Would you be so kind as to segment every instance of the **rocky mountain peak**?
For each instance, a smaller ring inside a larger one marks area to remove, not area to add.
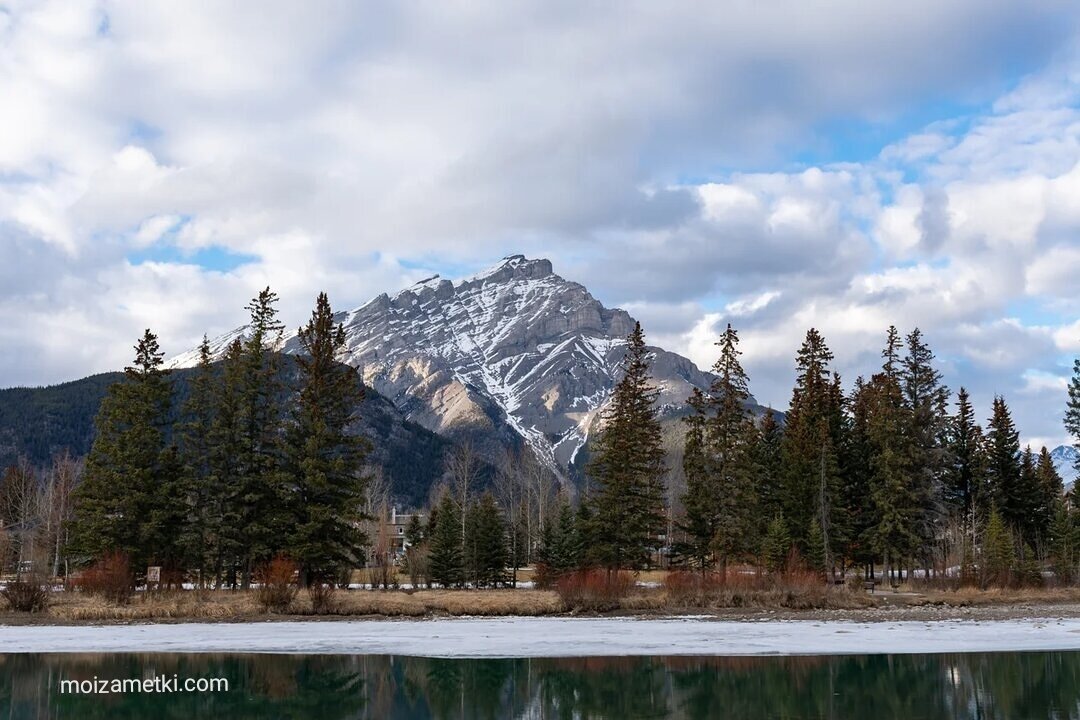
[[[410,419],[442,435],[468,437],[489,454],[524,440],[551,469],[564,476],[616,384],[633,318],[623,310],[606,308],[581,285],[556,275],[550,260],[511,255],[489,269],[454,283],[435,274],[391,296],[383,294],[355,310],[339,314],[347,336],[346,362],[357,368],[366,383],[395,403]],[[712,380],[687,358],[653,347],[653,374],[661,393],[661,406],[682,407],[692,387],[706,388]],[[286,339],[285,352],[300,351],[296,338]]]

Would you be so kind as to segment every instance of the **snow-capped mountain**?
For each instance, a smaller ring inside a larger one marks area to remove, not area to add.
[[[1071,487],[1077,479],[1078,474],[1076,464],[1078,456],[1080,456],[1076,448],[1066,445],[1060,445],[1050,452],[1050,456],[1058,473],[1063,480],[1066,487]]]
[[[634,321],[624,310],[606,308],[582,286],[554,274],[550,261],[513,255],[485,272],[456,282],[433,276],[391,296],[383,293],[357,309],[337,315],[348,337],[345,361],[357,368],[365,382],[399,406],[408,418],[442,435],[480,437],[483,441],[510,433],[520,436],[548,466],[563,475],[588,437],[589,430],[611,393]],[[661,393],[659,403],[669,409],[682,408],[692,387],[706,388],[713,379],[685,357],[654,347],[652,373]],[[245,328],[241,328],[210,343],[217,353]],[[173,367],[196,363],[198,353],[187,353],[172,360]],[[299,348],[296,337],[285,338],[284,352],[296,352]]]

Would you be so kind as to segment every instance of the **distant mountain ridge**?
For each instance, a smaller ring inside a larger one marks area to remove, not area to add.
[[[1050,453],[1051,458],[1058,473],[1062,478],[1066,487],[1069,488],[1073,486],[1078,478],[1078,473],[1076,465],[1077,459],[1080,455],[1075,447],[1067,445],[1060,445],[1052,450]]]
[[[347,334],[347,352],[343,360],[358,369],[366,383],[395,403],[410,420],[446,437],[469,439],[490,453],[523,440],[545,464],[565,479],[616,385],[627,336],[636,322],[625,310],[606,308],[581,285],[556,275],[549,260],[512,255],[488,270],[454,282],[435,275],[393,295],[382,293],[357,309],[335,315]],[[662,412],[680,413],[693,387],[707,389],[714,377],[683,356],[652,346],[652,371]],[[245,333],[243,326],[211,342],[212,351],[219,354],[232,339]],[[194,350],[170,360],[172,367],[189,366],[198,360]],[[300,351],[296,336],[285,336],[281,349],[288,354]]]

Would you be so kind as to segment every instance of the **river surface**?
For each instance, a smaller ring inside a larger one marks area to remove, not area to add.
[[[43,718],[303,718],[529,718],[533,719],[712,718],[1080,718],[1080,652],[1003,652],[990,653],[760,657],[585,657],[501,659],[455,659],[376,655],[188,654],[0,654],[0,719]]]

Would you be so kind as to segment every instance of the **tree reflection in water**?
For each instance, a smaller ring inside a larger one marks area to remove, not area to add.
[[[0,718],[153,718],[157,720],[200,717],[255,718],[471,718],[590,719],[611,718],[933,718],[1080,718],[1080,652],[982,654],[829,656],[730,658],[680,657],[464,660],[379,656],[302,655],[168,655],[164,654],[0,655]],[[201,678],[228,678],[229,692],[79,696],[59,694],[60,679],[141,678],[155,675]]]

